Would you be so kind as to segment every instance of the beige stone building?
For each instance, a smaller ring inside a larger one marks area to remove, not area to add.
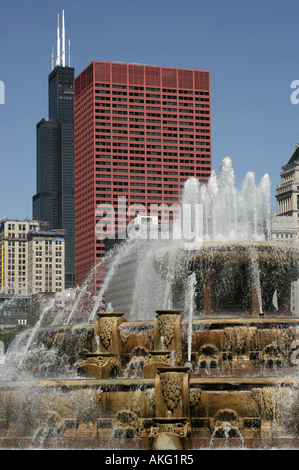
[[[27,220],[4,219],[0,224],[0,245],[1,255],[0,272],[1,288],[0,292],[3,294],[28,295],[28,253],[27,232],[39,229],[39,221]]]
[[[280,173],[281,179],[281,183],[277,185],[276,193],[277,207],[277,216],[289,216],[298,219],[299,215],[299,144],[297,144],[295,151],[290,159],[286,165],[282,166],[282,172]]]
[[[299,240],[299,221],[295,217],[291,217],[284,215],[271,215],[271,237],[272,241],[283,243],[287,243],[298,244]]]
[[[6,219],[0,222],[0,252],[1,256],[0,269],[0,294],[7,295],[26,296],[34,294],[38,292],[59,292],[64,290],[64,266],[65,262],[64,235],[64,231],[44,231],[44,225],[38,221],[28,219],[22,220]]]
[[[37,232],[30,232],[28,235],[28,294],[33,294],[38,292],[53,293],[64,291],[65,286],[65,253],[64,232],[46,232],[41,231]]]
[[[297,144],[294,152],[286,165],[282,166],[281,179],[281,183],[277,185],[276,193],[277,209],[277,213],[272,220],[272,240],[278,242],[299,244],[299,144]],[[299,280],[292,283],[291,290],[291,309],[293,316],[299,317]]]

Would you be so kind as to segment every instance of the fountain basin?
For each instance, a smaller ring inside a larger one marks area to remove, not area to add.
[[[250,316],[237,318],[203,316],[195,311],[189,338],[190,324],[182,313],[168,314],[166,309],[152,321],[138,322],[128,322],[124,320],[109,333],[117,337],[115,341],[116,349],[108,351],[97,351],[95,336],[98,331],[94,324],[76,326],[45,328],[38,331],[27,357],[22,364],[22,370],[31,374],[34,378],[68,376],[85,372],[87,376],[95,378],[105,378],[118,376],[123,377],[130,364],[134,374],[134,362],[139,363],[140,377],[154,378],[158,368],[165,365],[172,366],[176,365],[181,366],[188,362],[188,351],[190,342],[192,373],[205,373],[230,376],[234,373],[233,369],[238,369],[238,373],[259,375],[272,374],[285,375],[287,367],[289,373],[294,374],[298,360],[299,328],[299,318],[266,315],[264,318]],[[100,368],[110,360],[110,372],[103,376]],[[12,364],[17,368],[19,360],[11,356]],[[91,364],[97,368],[99,375],[90,369]],[[160,324],[161,317],[166,317]]]
[[[264,448],[265,442],[283,437],[285,443],[287,437],[293,445],[297,438],[299,418],[298,395],[298,379],[260,378],[212,378],[192,377],[189,382],[188,395],[190,416],[156,417],[154,404],[158,394],[161,399],[155,380],[145,379],[121,379],[99,380],[81,379],[14,383],[12,382],[2,383],[0,387],[0,445],[3,449],[14,442],[20,447],[44,445],[50,447],[55,442],[55,447],[73,448],[75,441],[79,446],[83,441],[92,447],[101,448],[120,448],[125,440],[131,439],[131,444],[136,448],[145,448],[150,446],[151,437],[158,435],[157,423],[161,424],[160,434],[166,432],[176,436],[175,441],[183,437],[179,445],[186,449],[193,449],[203,445],[213,444],[213,439],[220,439],[222,426],[233,428],[229,437],[244,442],[251,439],[257,448]]]
[[[256,241],[257,242],[220,242],[186,243],[179,245],[175,254],[176,258],[177,271],[172,288],[173,301],[178,305],[183,305],[184,300],[183,296],[186,289],[186,280],[192,273],[196,274],[195,302],[197,311],[210,315],[231,313],[238,314],[243,313],[257,315],[265,312],[272,313],[276,311],[273,302],[273,294],[277,293],[277,310],[283,315],[290,315],[290,295],[291,283],[299,278],[299,246],[294,244],[286,244]],[[155,259],[155,267],[162,277],[166,275],[171,253],[164,247],[157,251]]]
[[[158,311],[157,317],[152,321],[129,323],[120,315],[122,322],[109,330],[114,337],[115,351],[97,352],[94,337],[99,331],[99,324],[75,327],[45,329],[37,332],[34,349],[40,341],[40,349],[60,347],[64,343],[62,333],[74,335],[70,344],[71,360],[65,355],[66,362],[72,362],[85,377],[39,380],[38,370],[30,381],[0,381],[0,446],[4,448],[11,446],[24,446],[67,448],[78,447],[84,443],[85,448],[121,448],[126,441],[127,448],[163,448],[191,449],[231,443],[240,447],[245,445],[263,448],[283,436],[284,447],[295,444],[299,430],[298,383],[295,364],[290,361],[293,342],[298,340],[299,319],[278,317],[250,318],[194,318],[192,324],[191,367],[182,367],[187,358],[189,324],[180,311]],[[140,355],[143,361],[143,376],[133,377],[124,377],[129,362]],[[104,362],[110,360],[118,361],[117,373],[104,374]],[[181,349],[155,350],[155,344],[161,344],[160,335],[168,334],[168,346]],[[100,358],[103,362],[97,364],[98,370],[81,368],[83,362]],[[276,349],[271,347],[276,342],[284,353],[284,360],[279,364],[275,362]],[[198,360],[206,352],[205,367],[200,367]],[[216,367],[208,367],[209,355],[216,361]],[[31,363],[23,360],[23,367]],[[268,361],[263,360],[265,353]]]
[[[299,319],[293,318],[266,317],[261,319],[251,318],[229,319],[231,318],[197,319],[193,321],[192,348],[192,360],[195,371],[204,373],[208,370],[210,375],[235,374],[237,369],[239,374],[256,375],[282,375],[287,373],[293,375],[296,369],[299,339]]]

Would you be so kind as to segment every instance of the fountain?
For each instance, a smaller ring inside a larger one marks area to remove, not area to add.
[[[130,318],[110,307],[99,308],[107,286],[122,259],[122,254],[129,255],[135,249],[132,240],[117,250],[110,273],[85,322],[71,324],[74,308],[64,325],[42,326],[40,320],[36,327],[17,336],[6,353],[6,361],[0,370],[0,448],[127,449],[177,450],[221,448],[299,448],[299,426],[297,350],[299,342],[299,319],[291,316],[289,303],[291,282],[299,278],[299,246],[271,242],[269,208],[270,183],[267,174],[257,186],[252,173],[248,173],[240,192],[235,188],[233,168],[229,158],[224,158],[219,179],[213,173],[207,185],[202,187],[193,177],[186,182],[181,204],[190,204],[190,228],[196,239],[145,241],[146,252],[137,270],[138,275]],[[201,233],[197,226],[195,204],[202,204],[204,221]],[[156,295],[150,296],[149,278],[157,288]],[[138,296],[145,300],[138,311]]]

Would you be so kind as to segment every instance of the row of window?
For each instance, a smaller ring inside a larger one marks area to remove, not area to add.
[[[143,90],[153,92],[161,92],[161,88],[153,87],[148,87],[131,85],[131,86],[116,84],[112,84],[112,89],[116,89],[125,90],[127,89],[132,90]],[[176,93],[178,92],[182,94],[186,94],[205,95],[209,95],[209,92],[199,91],[195,91],[173,88],[162,88],[162,92],[165,93]],[[111,85],[108,83],[95,83],[95,87],[98,88],[110,88]]]

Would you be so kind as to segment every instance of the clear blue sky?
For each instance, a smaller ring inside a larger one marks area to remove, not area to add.
[[[276,212],[275,189],[280,179],[281,166],[290,158],[299,139],[299,106],[291,103],[291,82],[299,79],[299,47],[298,30],[299,0],[179,0],[84,0],[50,0],[16,0],[0,1],[0,78],[5,84],[5,104],[0,106],[0,217],[19,218],[32,217],[32,197],[36,190],[36,124],[43,117],[48,118],[48,75],[51,70],[51,47],[56,44],[56,27],[57,13],[65,10],[66,38],[71,38],[71,64],[75,69],[76,76],[93,60],[135,62],[154,65],[207,70],[211,71],[212,107],[212,145],[213,167],[217,172],[224,156],[229,155],[233,161],[237,187],[241,184],[248,170],[255,172],[257,183],[266,172],[270,175],[272,191],[272,208]]]

